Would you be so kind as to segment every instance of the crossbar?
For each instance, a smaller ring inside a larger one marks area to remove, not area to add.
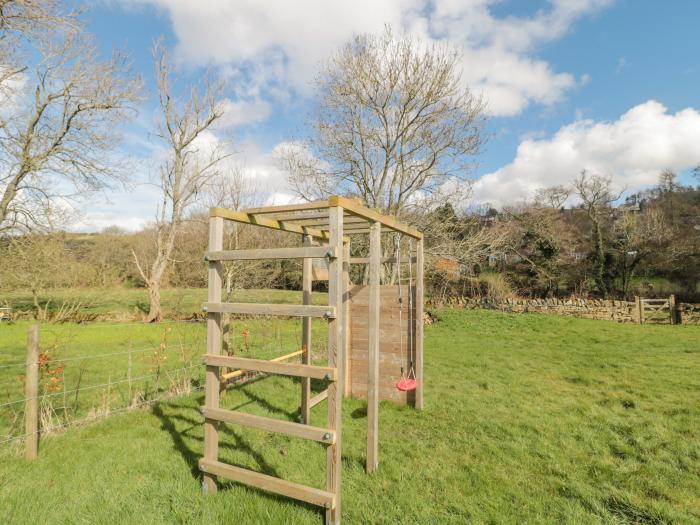
[[[315,379],[323,379],[333,381],[337,381],[337,369],[334,367],[327,367],[293,363],[274,362],[265,360],[210,354],[205,354],[203,359],[204,365],[215,367],[226,367],[298,377],[307,377]]]
[[[317,405],[327,398],[328,396],[328,390],[326,389],[313,397],[310,399],[309,404],[311,408]]]
[[[314,237],[325,239],[329,238],[328,232],[299,225],[292,222],[279,221],[272,219],[263,217],[259,217],[251,213],[241,212],[220,208],[212,208],[209,214],[213,217],[218,217],[245,224],[255,225],[271,229],[279,230],[293,233],[310,235]]]
[[[311,247],[297,247],[287,248],[265,249],[235,250],[208,252],[205,255],[205,261],[223,261],[246,260],[290,259],[309,258],[336,258],[336,253],[335,249],[324,246],[315,246]]]
[[[203,311],[217,313],[260,315],[268,315],[297,317],[332,318],[336,317],[336,308],[331,306],[307,305],[271,304],[247,303],[204,303],[202,307]]]
[[[300,350],[285,355],[279,356],[268,361],[271,362],[278,362],[287,360],[300,355],[302,355],[306,352],[304,350]],[[221,376],[222,380],[226,380],[243,375],[248,371],[245,370],[238,370],[223,374]]]
[[[330,206],[340,206],[347,212],[374,222],[378,222],[390,229],[407,235],[416,239],[423,239],[423,233],[395,219],[394,217],[385,215],[359,204],[353,200],[338,196],[331,196],[329,199]],[[348,227],[347,232],[351,231]]]
[[[336,499],[334,494],[323,490],[295,483],[220,462],[201,458],[198,465],[202,471],[212,475],[219,476],[266,491],[271,492],[326,508],[334,508]]]
[[[326,444],[332,444],[336,442],[336,436],[335,432],[329,429],[321,428],[293,422],[278,420],[236,411],[201,407],[201,411],[205,418],[228,423],[232,423],[267,431],[281,433],[286,435],[310,440]]]

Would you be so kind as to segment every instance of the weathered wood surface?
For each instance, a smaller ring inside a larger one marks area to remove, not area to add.
[[[38,397],[39,391],[39,324],[34,324],[28,328],[26,356],[25,395],[25,431],[26,435],[25,446],[25,458],[29,460],[35,460],[38,455],[39,425],[39,401]]]
[[[213,409],[202,407],[202,412],[205,418],[216,420],[220,422],[232,423],[267,431],[281,433],[290,436],[316,441],[321,443],[330,444],[335,443],[336,437],[335,432],[329,429],[313,427],[309,425],[280,420],[234,411],[219,409]]]
[[[225,367],[256,371],[275,374],[299,377],[307,377],[317,379],[325,379],[331,381],[337,381],[337,369],[334,367],[329,367],[280,362],[231,356],[214,355],[206,354],[203,359],[204,364],[210,367]]]
[[[199,466],[202,471],[213,476],[219,476],[257,488],[326,508],[334,508],[336,499],[334,494],[323,490],[302,485],[245,469],[215,461],[200,459]]]
[[[205,255],[205,260],[212,261],[258,260],[279,259],[320,258],[332,258],[336,256],[334,249],[323,246],[310,246],[306,247],[277,248],[267,249],[230,250],[212,251],[208,251]]]
[[[236,303],[206,302],[202,307],[204,311],[209,312],[237,314],[301,317],[332,318],[336,316],[336,308],[331,306],[307,305],[279,304]]]

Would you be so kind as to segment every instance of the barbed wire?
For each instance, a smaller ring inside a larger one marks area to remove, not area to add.
[[[138,409],[145,405],[155,403],[167,399],[171,399],[191,394],[204,389],[204,386],[192,387],[189,393],[178,395],[167,394],[154,399],[145,400],[141,402],[111,410],[107,413],[101,416],[93,418],[86,418],[76,421],[68,422],[58,425],[53,426],[49,431],[41,429],[37,431],[16,436],[0,441],[0,445],[8,443],[12,441],[23,439],[32,435],[42,433],[49,434],[56,429],[60,429],[87,424],[101,420],[113,415],[126,411]]]
[[[86,354],[78,356],[71,356],[63,358],[58,358],[50,359],[39,362],[34,362],[29,366],[35,366],[40,363],[40,364],[59,362],[69,362],[81,360],[97,359],[121,355],[124,355],[143,352],[151,350],[156,350],[160,349],[160,345],[127,350],[121,352],[117,352],[105,354]],[[189,348],[193,348],[197,346],[204,346],[204,342],[192,343],[188,344],[176,343],[164,346],[164,351],[170,348],[178,349]],[[27,366],[26,363],[17,362],[12,364],[0,365],[0,369],[23,366]]]
[[[129,382],[133,382],[156,377],[167,374],[171,372],[178,372],[204,366],[203,364],[197,364],[186,367],[175,369],[169,369],[163,370],[159,373],[146,375],[133,378],[127,378],[120,380],[94,385],[89,385],[84,387],[47,394],[12,401],[0,404],[0,408],[16,404],[25,403],[30,400],[41,399],[70,394],[83,391],[112,386]]]

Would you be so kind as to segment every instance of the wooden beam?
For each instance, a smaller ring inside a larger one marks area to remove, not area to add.
[[[415,308],[415,339],[414,343],[415,355],[414,371],[416,376],[416,386],[414,406],[417,410],[422,410],[424,406],[424,401],[423,397],[424,391],[423,360],[424,316],[424,240],[420,238],[416,244],[416,255]]]
[[[269,362],[279,362],[287,360],[297,356],[305,354],[304,349],[271,359]],[[249,370],[238,370],[230,372],[221,375],[221,380],[226,380],[246,374]]]
[[[379,465],[378,447],[379,425],[379,356],[380,306],[381,237],[381,222],[374,222],[371,227],[370,237],[369,288],[368,311],[368,379],[367,386],[368,420],[366,469],[368,473],[375,472]]]
[[[309,407],[312,408],[328,398],[328,390],[326,389],[311,398],[309,403]]]
[[[303,235],[305,234],[324,239],[328,238],[328,232],[301,226],[292,222],[279,221],[263,217],[258,217],[250,213],[233,211],[221,208],[212,208],[209,213],[213,217],[218,217],[245,224],[255,225],[271,229],[295,233]]]
[[[310,305],[312,301],[312,283],[313,261],[309,258],[304,258],[302,265],[302,282],[303,304]],[[311,421],[310,416],[310,404],[309,406],[311,382],[309,378],[301,378],[301,399],[300,414],[302,423],[309,425]],[[312,332],[311,317],[306,316],[302,318],[302,348],[306,351],[302,360],[303,364],[311,364],[311,352]],[[310,236],[304,236],[303,240],[304,246],[311,246],[312,240]]]
[[[207,353],[211,355],[217,355],[221,354],[222,338],[222,313],[212,311],[207,314]],[[207,366],[205,374],[205,407],[215,409],[219,407],[220,386],[219,367]],[[223,267],[221,262],[210,262],[208,270],[208,300],[212,303],[217,303],[221,301],[223,274]],[[204,421],[204,461],[218,461],[218,424],[213,421]],[[223,236],[224,228],[223,217],[210,217],[209,244],[209,251],[218,251],[223,249]],[[216,477],[205,473],[203,477],[202,489],[205,494],[217,492]]]
[[[272,361],[232,356],[228,356],[205,354],[203,360],[205,365],[213,367],[225,367],[263,372],[298,377],[307,377],[317,379],[325,379],[333,382],[337,380],[337,369],[331,366],[327,367],[301,364],[277,362]]]
[[[350,264],[369,264],[371,258],[367,257],[351,257],[349,261]],[[417,261],[416,257],[402,257],[399,262],[402,264],[413,263],[414,265]],[[392,257],[382,257],[380,260],[382,264],[391,263],[396,263],[397,261],[396,257],[390,256]]]
[[[257,260],[278,259],[321,258],[332,258],[336,257],[335,251],[329,247],[321,246],[309,246],[311,247],[265,249],[233,250],[205,252],[205,261]]]
[[[238,424],[271,432],[281,433],[286,435],[310,440],[326,444],[330,444],[335,443],[336,437],[335,432],[328,429],[313,427],[308,425],[258,416],[241,412],[219,409],[209,409],[202,406],[201,411],[205,418],[221,422]]]
[[[207,312],[258,315],[266,315],[300,317],[335,318],[336,314],[336,308],[331,306],[309,305],[269,304],[247,303],[221,303],[209,302],[203,304],[202,309]]]
[[[328,200],[316,201],[303,203],[284,205],[249,208],[242,210],[243,213],[252,214],[268,214],[286,212],[292,212],[308,210],[318,210],[328,208],[329,204]]]
[[[378,212],[357,203],[357,201],[338,196],[331,196],[329,199],[330,206],[340,206],[346,211],[354,215],[365,218],[371,221],[379,222],[388,229],[403,233],[416,239],[423,239],[423,234],[419,231],[397,220],[393,216],[384,215]]]
[[[337,434],[337,442],[327,448],[326,491],[336,495],[336,503],[334,507],[327,509],[325,518],[328,525],[336,525],[340,523],[341,510],[341,477],[342,467],[341,448],[342,404],[343,383],[345,378],[344,329],[341,319],[332,318],[328,323],[328,342],[327,349],[329,366],[338,368],[338,381],[330,383],[328,387],[327,408],[327,428],[333,429]],[[335,307],[337,311],[341,311],[343,298],[343,259],[342,254],[343,232],[343,209],[336,205],[329,208],[329,246],[335,247],[341,257],[329,260],[329,270],[328,299],[329,305]]]
[[[219,476],[266,491],[271,492],[329,509],[335,508],[336,502],[336,497],[333,493],[284,480],[238,467],[211,460],[201,459],[198,464],[202,471],[212,476]]]

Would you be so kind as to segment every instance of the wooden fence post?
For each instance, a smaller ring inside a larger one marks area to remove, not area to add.
[[[635,296],[635,304],[637,312],[637,316],[638,324],[643,324],[644,318],[643,304],[642,300],[639,296]]]
[[[670,324],[673,325],[677,324],[678,318],[677,306],[676,301],[675,294],[671,294],[669,298],[669,303],[668,301],[669,306]]]
[[[25,456],[27,460],[32,460],[36,459],[38,454],[39,424],[38,398],[39,376],[39,324],[34,324],[28,329],[26,364],[25,387],[25,432],[26,436],[25,447]]]

